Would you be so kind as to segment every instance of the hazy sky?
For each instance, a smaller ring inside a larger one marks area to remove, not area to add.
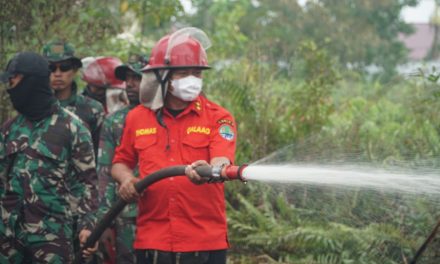
[[[431,17],[434,12],[435,7],[434,2],[434,0],[422,0],[417,7],[411,8],[406,8],[402,10],[402,16],[405,20],[406,22],[417,23],[425,23],[429,22]]]

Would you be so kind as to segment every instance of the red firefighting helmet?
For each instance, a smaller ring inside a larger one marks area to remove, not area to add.
[[[148,65],[141,70],[144,72],[153,70],[166,69],[195,68],[204,69],[209,69],[207,57],[205,50],[211,46],[211,42],[204,32],[199,29],[190,27],[192,28],[183,28],[170,35],[164,37],[157,42],[152,51]]]
[[[115,75],[115,68],[123,64],[121,60],[117,58],[113,57],[98,57],[87,65],[82,73],[82,79],[89,84],[97,87],[114,88],[125,89],[124,81],[117,79]]]

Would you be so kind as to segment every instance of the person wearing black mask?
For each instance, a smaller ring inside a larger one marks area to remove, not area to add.
[[[16,54],[8,63],[5,71],[0,76],[0,81],[6,84],[7,90],[14,108],[19,114],[14,118],[6,122],[0,129],[0,263],[22,263],[26,262],[39,263],[71,263],[73,259],[73,251],[72,240],[76,235],[83,244],[92,231],[96,220],[94,216],[97,206],[97,176],[95,168],[93,148],[89,131],[78,118],[62,108],[55,98],[49,85],[49,64],[41,55],[30,52],[22,52]],[[78,214],[80,217],[78,233],[72,233],[72,214]],[[96,251],[96,247],[83,250],[83,256],[89,256]]]
[[[51,91],[48,86],[48,69],[40,70],[38,69],[44,69],[45,65],[43,62],[31,60],[33,55],[25,53],[20,56],[21,60],[11,60],[7,67],[11,73],[4,75],[3,82],[9,82],[9,88],[14,84],[14,89],[8,89],[7,92],[15,109],[32,121],[37,121],[43,119],[51,114],[51,106],[54,104],[55,100]],[[23,61],[23,64],[19,65],[19,61]]]

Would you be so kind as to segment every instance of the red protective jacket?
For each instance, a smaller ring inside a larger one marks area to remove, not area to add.
[[[164,109],[163,119],[167,127],[168,131],[157,122],[155,112],[141,105],[135,108],[128,113],[120,146],[116,149],[113,163],[123,163],[133,169],[138,161],[141,178],[165,167],[176,165],[189,164],[197,160],[205,160],[209,162],[213,157],[226,157],[233,163],[236,141],[236,127],[234,119],[226,110],[203,97],[199,97],[175,118]],[[139,210],[137,221],[137,232],[134,246],[138,249],[154,249],[166,251],[180,252],[228,249],[226,216],[225,212],[224,183],[195,185],[185,177],[171,177],[149,186],[138,202]]]

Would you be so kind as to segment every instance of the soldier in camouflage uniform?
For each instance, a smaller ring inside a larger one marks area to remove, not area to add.
[[[141,74],[140,70],[147,64],[147,60],[142,56],[135,55],[131,57],[126,65],[121,65],[115,69],[115,74],[117,78],[126,82],[126,90],[130,105],[109,115],[104,122],[100,136],[98,156],[98,167],[99,189],[101,201],[100,208],[100,215],[104,214],[110,208],[117,198],[117,188],[116,183],[112,178],[110,173],[113,155],[115,148],[119,145],[125,119],[127,113],[139,103],[139,88],[141,80]],[[136,263],[135,252],[134,254],[133,244],[135,233],[137,209],[136,203],[131,203],[126,206],[124,210],[115,221],[116,243],[116,263],[121,264],[127,264]]]
[[[71,263],[73,259],[73,250],[72,241],[74,236],[79,236],[81,243],[85,242],[96,221],[94,215],[97,209],[97,178],[94,161],[94,155],[90,132],[77,117],[61,107],[53,95],[49,83],[48,63],[42,56],[28,51],[17,54],[8,64],[6,71],[0,76],[0,80],[8,85],[8,91],[12,103],[19,115],[4,124],[0,131],[0,263]],[[79,215],[79,233],[74,233],[72,229],[73,212]],[[89,255],[97,249],[85,249],[84,254]]]
[[[79,68],[81,68],[82,64],[80,59],[74,56],[74,49],[72,45],[66,42],[58,41],[53,41],[46,44],[43,49],[43,54],[50,64],[51,76],[50,75],[51,86],[60,102],[61,106],[69,110],[76,115],[86,124],[90,131],[92,136],[95,151],[97,151],[99,139],[99,130],[104,118],[105,113],[102,105],[97,101],[79,94],[77,94],[77,85],[74,79]]]

